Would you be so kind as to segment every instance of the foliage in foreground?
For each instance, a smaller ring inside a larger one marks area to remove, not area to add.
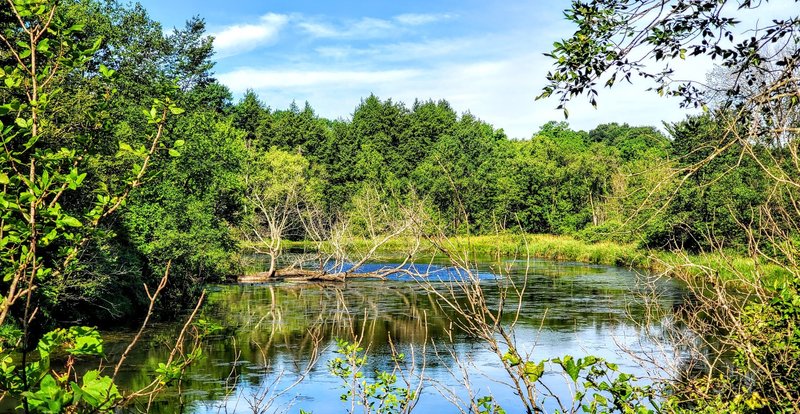
[[[371,381],[365,377],[363,369],[367,362],[367,355],[364,349],[357,343],[353,343],[339,339],[337,343],[337,354],[342,355],[329,361],[328,366],[329,372],[343,382],[342,386],[346,390],[341,396],[341,401],[351,403],[350,412],[354,412],[357,407],[363,408],[365,413],[392,414],[410,413],[419,397],[417,389],[413,389],[410,384],[398,385],[398,372],[405,359],[405,354],[397,354],[392,357],[395,368],[392,372],[382,371],[375,372],[375,380]]]
[[[62,9],[55,1],[8,1],[4,5],[0,76],[5,86],[0,95],[0,138],[3,142],[0,172],[0,229],[2,277],[0,301],[0,397],[12,400],[20,411],[47,413],[72,412],[111,412],[138,392],[125,395],[115,385],[116,375],[141,334],[141,330],[120,358],[112,374],[100,369],[83,372],[75,367],[77,359],[104,357],[103,343],[97,329],[71,324],[50,330],[48,326],[56,306],[71,303],[71,289],[83,282],[82,272],[96,270],[87,265],[87,252],[103,256],[97,263],[116,258],[106,250],[115,246],[104,243],[116,229],[109,223],[124,208],[135,190],[153,177],[149,168],[164,161],[162,154],[177,158],[184,141],[167,139],[168,118],[185,112],[170,98],[156,99],[145,113],[145,120],[138,131],[117,142],[110,154],[104,149],[106,120],[119,89],[115,88],[116,71],[101,64],[90,76],[80,77],[100,51],[101,38],[87,42],[84,23],[75,22],[74,9]],[[206,329],[187,323],[162,371],[143,392],[153,395],[182,374],[187,366],[200,355],[199,341]],[[81,81],[95,90],[88,113],[82,114],[72,107],[74,96],[69,89]],[[150,305],[142,329],[153,314],[155,304],[168,279],[172,257],[164,258],[164,275],[153,294],[144,286]],[[192,348],[184,353],[184,340],[189,329],[196,333]],[[115,167],[114,173],[102,173],[100,167]],[[78,292],[91,296],[91,291]]]

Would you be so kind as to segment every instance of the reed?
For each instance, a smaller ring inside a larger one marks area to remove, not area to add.
[[[438,245],[462,257],[491,258],[497,259],[510,258],[534,258],[608,265],[639,269],[654,272],[668,272],[685,277],[704,277],[711,268],[722,280],[733,281],[757,275],[770,281],[782,281],[788,276],[784,267],[769,263],[761,263],[735,252],[691,254],[681,251],[663,251],[643,249],[634,244],[623,244],[611,242],[588,242],[564,235],[502,233],[491,235],[467,236],[454,236],[443,239],[423,240],[417,254],[421,256],[428,256],[440,253]],[[410,238],[398,237],[381,246],[380,253],[395,254],[407,251],[415,241]],[[369,239],[355,238],[346,241],[347,248],[357,251],[369,248],[373,244]],[[283,244],[288,249],[314,250],[317,244],[305,241],[288,241]]]

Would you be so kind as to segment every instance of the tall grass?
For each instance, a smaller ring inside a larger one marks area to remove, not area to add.
[[[724,280],[741,281],[743,277],[761,277],[771,281],[781,281],[788,275],[783,267],[768,263],[762,263],[734,252],[726,254],[720,253],[689,254],[679,251],[657,251],[641,249],[634,244],[622,244],[611,242],[597,242],[593,243],[562,235],[501,233],[493,235],[469,236],[455,236],[442,240],[433,240],[453,254],[483,257],[500,258],[538,258],[562,261],[568,261],[636,268],[654,272],[670,272],[685,277],[703,277],[710,272],[715,272]],[[386,254],[406,252],[415,240],[400,237],[389,241],[381,246],[379,252]],[[346,242],[348,250],[357,251],[367,250],[373,245],[371,240],[354,238]],[[435,244],[428,240],[423,240],[418,253],[422,255],[435,255],[439,252]],[[314,248],[313,243],[301,242],[286,242],[286,248],[301,248],[310,250]]]

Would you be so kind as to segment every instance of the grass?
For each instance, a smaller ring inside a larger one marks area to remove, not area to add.
[[[657,251],[641,249],[634,244],[622,244],[611,242],[602,242],[592,243],[579,240],[569,236],[543,235],[506,235],[477,236],[468,238],[457,237],[454,244],[463,246],[472,247],[473,251],[500,257],[514,256],[521,257],[528,256],[563,261],[572,261],[643,269],[655,272],[662,272],[689,279],[706,278],[715,273],[724,281],[749,282],[758,277],[768,282],[784,280],[790,276],[786,268],[772,263],[765,263],[735,252],[719,252],[696,254],[689,254],[679,251]]]
[[[790,275],[784,267],[769,263],[761,263],[736,253],[719,253],[687,254],[683,252],[655,251],[640,249],[634,244],[622,244],[611,242],[590,243],[568,236],[540,234],[518,234],[505,233],[493,235],[471,236],[455,236],[438,242],[451,253],[460,256],[502,258],[540,258],[561,261],[570,261],[644,269],[655,272],[664,272],[685,278],[707,278],[710,273],[717,273],[723,281],[743,281],[742,279],[759,277],[768,281],[783,281]],[[408,251],[415,241],[409,238],[395,238],[381,246],[379,253],[395,253]],[[372,247],[372,241],[365,239],[352,239],[347,241],[347,250],[364,251]],[[286,241],[285,248],[316,249],[316,244],[305,241]],[[429,240],[423,240],[419,253],[423,255],[437,254],[438,250]]]
[[[450,244],[461,251],[468,251],[498,257],[532,257],[564,261],[573,261],[600,264],[635,267],[642,267],[646,258],[634,245],[626,245],[607,242],[595,243],[589,243],[567,236],[543,235],[502,234],[498,235],[468,237],[462,236],[450,239]]]

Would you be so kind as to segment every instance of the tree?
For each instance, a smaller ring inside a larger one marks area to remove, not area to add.
[[[213,54],[213,38],[206,35],[205,21],[196,15],[187,21],[183,30],[176,29],[170,34],[165,37],[166,43],[171,46],[168,62],[167,71],[173,79],[177,80],[181,90],[187,91],[208,86],[216,81],[211,75],[214,64],[211,58]]]
[[[467,112],[454,125],[452,134],[439,137],[437,141],[429,150],[428,156],[417,166],[411,177],[414,184],[418,186],[421,195],[428,198],[439,214],[440,226],[454,233],[480,231],[496,228],[492,215],[492,201],[497,190],[496,181],[500,167],[504,162],[506,138],[503,132],[480,120]]]
[[[305,209],[305,205],[317,202],[317,181],[310,176],[309,162],[301,154],[293,154],[275,148],[263,153],[252,152],[246,179],[247,197],[251,210],[251,216],[248,221],[245,233],[259,252],[270,256],[270,265],[267,278],[275,274],[277,261],[282,251],[282,243],[285,238],[294,236],[298,238],[303,236],[303,224],[300,216]]]
[[[353,133],[360,145],[360,150],[356,160],[357,170],[362,178],[375,184],[394,188],[398,186],[399,179],[407,176],[411,170],[401,155],[400,149],[405,143],[406,133],[408,126],[408,110],[402,102],[394,103],[391,99],[382,101],[374,95],[370,95],[360,103],[354,112],[351,126]]]
[[[768,179],[751,158],[740,158],[739,148],[734,147],[720,152],[716,147],[719,137],[725,133],[712,116],[704,115],[687,118],[683,121],[668,125],[668,131],[673,138],[670,167],[676,171],[695,169],[673,192],[670,201],[653,221],[661,224],[657,228],[651,225],[644,241],[645,246],[660,248],[672,248],[676,247],[694,252],[714,250],[713,244],[743,251],[747,250],[747,238],[740,225],[753,219],[753,214],[766,200],[769,190]],[[707,159],[714,153],[713,159]]]
[[[262,136],[266,127],[267,129],[271,119],[269,111],[259,99],[257,95],[252,90],[248,90],[238,104],[232,108],[232,114],[233,125],[246,133],[245,139],[246,147],[251,148],[257,143],[264,145]]]
[[[126,202],[119,210],[119,219],[105,221],[87,243],[80,266],[70,268],[68,277],[61,280],[52,279],[41,286],[46,299],[40,314],[63,320],[80,320],[90,323],[113,323],[144,312],[149,302],[140,288],[142,282],[157,283],[164,270],[166,259],[172,253],[171,282],[164,290],[157,312],[164,317],[191,303],[200,292],[198,280],[219,280],[238,272],[232,257],[236,247],[231,232],[243,207],[242,186],[239,174],[244,156],[240,136],[224,119],[231,92],[214,80],[211,43],[204,33],[204,22],[194,17],[186,26],[167,32],[138,5],[82,0],[65,2],[58,14],[70,24],[86,24],[83,33],[74,36],[79,44],[92,46],[97,38],[97,51],[85,64],[86,70],[68,72],[59,86],[63,91],[58,107],[49,112],[50,124],[62,126],[49,142],[54,146],[88,146],[89,155],[85,162],[86,182],[75,199],[95,199],[94,188],[103,185],[112,193],[123,192],[127,184],[123,178],[142,161],[135,153],[151,146],[141,132],[151,127],[142,115],[142,108],[150,108],[153,96],[167,97],[187,112],[181,117],[169,119],[164,123],[162,144],[149,161],[149,166],[161,173],[147,177],[147,183],[132,190]],[[101,64],[114,75],[109,79],[99,75]],[[119,291],[131,291],[128,295],[108,294]]]
[[[627,162],[643,157],[647,152],[652,151],[657,155],[663,158],[666,157],[670,144],[669,139],[662,133],[653,127],[632,127],[627,124],[620,125],[616,123],[599,125],[589,132],[588,140],[591,142],[598,142],[618,149],[623,162]]]
[[[446,135],[451,135],[458,119],[457,115],[448,102],[444,100],[435,102],[431,100],[423,102],[415,101],[409,114],[408,126],[402,139],[403,143],[397,149],[401,154],[406,165],[413,170],[418,165],[422,162],[439,139]]]
[[[222,281],[239,273],[237,257],[238,247],[231,229],[241,223],[245,204],[243,173],[246,157],[243,133],[213,111],[195,109],[182,115],[170,131],[173,137],[181,137],[172,153],[157,157],[152,165],[161,173],[132,193],[117,230],[125,241],[123,253],[128,254],[135,252],[146,261],[146,266],[136,269],[141,273],[137,279],[146,278],[163,273],[166,260],[171,258],[171,282],[163,294],[159,311],[162,316],[174,315],[197,298],[205,283]],[[104,285],[99,284],[97,290],[105,292]],[[117,285],[125,281],[113,281],[110,286]]]

